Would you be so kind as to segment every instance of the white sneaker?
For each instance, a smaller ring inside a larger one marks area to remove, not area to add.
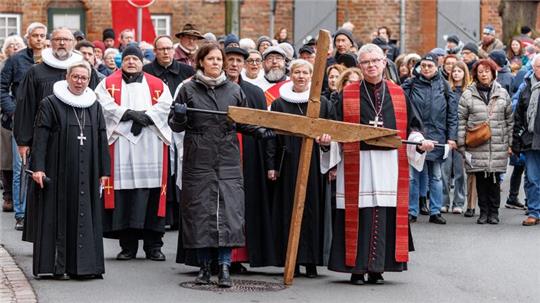
[[[463,209],[460,207],[455,207],[452,209],[452,213],[455,214],[461,214],[463,213]]]
[[[443,213],[447,213],[448,211],[448,207],[444,206],[442,208],[441,206],[440,212]]]

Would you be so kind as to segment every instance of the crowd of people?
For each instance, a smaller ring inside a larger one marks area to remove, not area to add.
[[[14,34],[5,39],[2,51],[0,90],[2,116],[1,139],[1,162],[4,212],[15,211],[15,229],[23,231],[22,239],[34,243],[34,275],[65,279],[101,278],[104,271],[103,238],[118,239],[120,250],[115,259],[125,261],[136,258],[140,239],[147,260],[166,261],[161,249],[166,228],[179,231],[176,262],[201,268],[195,282],[207,285],[217,273],[219,287],[232,287],[231,274],[248,270],[242,265],[283,267],[285,263],[302,139],[259,126],[237,124],[215,111],[226,111],[230,105],[306,116],[316,56],[325,56],[326,64],[319,117],[399,130],[401,138],[419,143],[398,149],[369,141],[339,144],[321,132],[311,158],[295,274],[316,277],[318,265],[349,274],[351,284],[384,283],[383,272],[407,270],[408,252],[414,250],[410,226],[421,215],[429,215],[429,223],[445,224],[444,212],[473,217],[478,203],[478,224],[498,224],[502,182],[509,164],[514,166],[505,207],[527,211],[523,226],[540,224],[540,119],[537,115],[540,81],[540,38],[533,40],[527,26],[505,46],[492,26],[485,26],[480,43],[463,43],[457,35],[447,35],[445,48],[436,48],[425,54],[401,53],[387,26],[378,28],[365,45],[354,38],[354,25],[348,22],[333,33],[328,53],[318,55],[317,38],[308,37],[297,51],[290,42],[284,27],[273,37],[261,36],[255,40],[230,34],[221,37],[201,32],[195,24],[187,24],[174,36],[158,36],[152,43],[136,42],[134,31],[126,28],[117,37],[113,29],[103,30],[103,40],[87,41],[84,34],[60,27],[47,34],[46,24],[30,23],[23,38]],[[518,198],[522,177],[527,199],[522,203]]]

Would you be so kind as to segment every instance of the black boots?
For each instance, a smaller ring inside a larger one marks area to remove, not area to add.
[[[165,255],[162,252],[160,248],[154,248],[146,252],[146,258],[155,261],[165,261],[166,259]]]
[[[427,198],[425,197],[421,197],[419,198],[419,202],[420,214],[423,215],[429,215],[429,209],[427,203]]]
[[[498,224],[500,221],[498,215],[498,213],[490,212],[487,219],[487,223],[492,224]]]
[[[487,212],[483,211],[483,213],[481,210],[479,218],[477,220],[477,224],[486,224],[488,221],[488,216]]]
[[[431,215],[429,219],[429,222],[432,223],[439,224],[443,225],[446,224],[446,220],[443,218],[441,214],[437,214],[435,215]]]
[[[475,209],[467,208],[464,214],[465,217],[474,217],[475,213]]]
[[[382,274],[383,273],[375,273],[369,272],[367,275],[367,283],[372,284],[384,284],[384,280]]]
[[[305,265],[306,269],[306,277],[309,278],[314,278],[318,277],[318,273],[317,270],[316,265],[312,264],[307,264],[309,265]]]
[[[351,274],[350,283],[354,285],[364,285],[365,283],[365,281],[364,274]]]
[[[205,285],[210,283],[211,274],[210,271],[210,264],[203,264],[201,267],[197,277],[195,280],[195,283],[199,285]]]
[[[228,288],[232,287],[232,281],[230,275],[229,269],[229,265],[225,264],[221,264],[223,265],[220,265],[220,270],[218,276],[218,286],[221,288]]]

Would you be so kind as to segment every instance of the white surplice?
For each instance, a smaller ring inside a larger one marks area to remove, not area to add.
[[[358,198],[358,208],[377,207],[396,207],[397,202],[398,174],[398,150],[360,150],[360,174]],[[326,173],[328,170],[337,165],[336,191],[336,207],[339,209],[345,209],[345,188],[343,154],[340,144],[332,142],[329,152],[321,152],[321,173]],[[426,153],[418,153],[415,149],[412,153],[408,152],[407,155],[410,162],[420,163],[423,165]],[[419,141],[424,138],[418,138],[419,133],[414,132],[408,137]]]
[[[172,132],[167,122],[169,112],[172,101],[172,97],[168,89],[164,89],[156,104],[152,105],[151,93],[145,78],[140,82],[135,82],[127,84],[122,79],[121,98],[121,105],[117,105],[106,89],[105,79],[99,84],[95,91],[102,106],[107,127],[107,136],[109,144],[115,143],[114,175],[114,189],[158,188],[161,186],[161,178],[163,163],[163,143],[170,145]],[[155,124],[143,128],[141,134],[135,136],[130,132],[133,121],[119,121],[128,109],[140,111],[144,110]]]

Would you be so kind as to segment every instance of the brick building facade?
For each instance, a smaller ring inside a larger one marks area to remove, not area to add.
[[[101,39],[102,30],[111,25],[110,0],[23,0],[19,1],[1,1],[0,6],[0,14],[18,16],[19,26],[22,32],[30,22],[36,21],[47,23],[52,11],[82,12],[84,30],[90,40]],[[171,36],[178,31],[184,23],[190,22],[198,25],[203,32],[212,32],[218,35],[224,34],[226,26],[226,0],[158,0],[150,8],[151,14],[162,16],[167,21]],[[371,33],[380,25],[387,25],[392,32],[392,38],[399,40],[401,0],[336,0],[336,27],[346,21],[350,21],[356,26],[354,36],[362,41],[369,41]],[[437,41],[437,0],[406,0],[405,21],[405,43],[407,51],[425,52],[434,47]],[[243,0],[240,5],[239,16],[241,37],[257,38],[261,34],[269,35],[271,16],[269,0]],[[275,20],[274,25],[275,31],[282,27],[287,28],[292,36],[294,24],[294,0],[276,0]],[[499,5],[502,0],[480,0],[480,25],[493,24],[498,32],[502,32],[502,19],[499,15]]]

